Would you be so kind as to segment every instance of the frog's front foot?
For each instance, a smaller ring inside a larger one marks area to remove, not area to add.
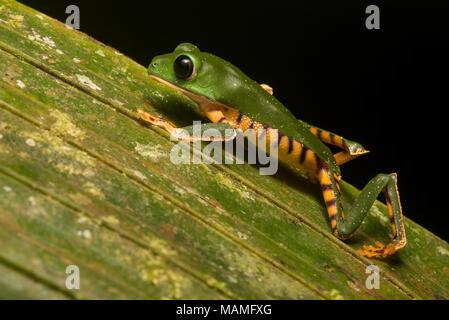
[[[139,108],[137,108],[137,111],[142,120],[143,120],[154,125],[162,127],[168,122],[160,118],[154,116],[146,112]]]
[[[361,144],[353,141],[346,140],[346,143],[348,147],[348,150],[351,156],[358,156],[370,152],[364,148]]]

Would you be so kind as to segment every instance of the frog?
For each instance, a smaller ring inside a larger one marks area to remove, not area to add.
[[[357,250],[361,255],[372,258],[387,258],[405,246],[407,242],[397,181],[397,173],[378,174],[363,187],[349,209],[343,207],[340,184],[341,178],[341,165],[369,152],[361,144],[324,129],[309,124],[295,117],[292,112],[275,97],[272,88],[266,84],[260,84],[248,76],[240,69],[229,62],[213,54],[201,51],[198,47],[190,43],[180,43],[173,52],[157,56],[152,59],[148,68],[148,74],[150,78],[179,92],[194,102],[195,113],[210,120],[206,127],[215,129],[221,134],[213,139],[192,133],[191,127],[179,128],[169,121],[137,108],[137,113],[143,121],[161,128],[183,141],[228,141],[235,138],[235,134],[229,134],[228,128],[245,132],[249,131],[259,139],[265,136],[269,145],[275,145],[278,159],[287,165],[307,174],[311,182],[320,186],[332,233],[337,239],[345,240],[351,237],[363,222],[380,193],[384,194],[393,236],[391,242],[385,245],[378,241],[373,245],[363,245],[363,249]],[[333,146],[340,151],[333,153],[329,146]],[[258,145],[265,148],[265,144]]]

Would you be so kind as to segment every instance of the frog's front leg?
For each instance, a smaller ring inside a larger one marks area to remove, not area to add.
[[[393,241],[385,246],[379,242],[375,242],[378,247],[368,246],[364,246],[364,250],[359,250],[360,254],[370,257],[387,257],[406,245],[406,236],[403,222],[401,205],[397,188],[397,176],[395,173],[391,174],[380,174],[373,178],[363,189],[355,200],[350,210],[344,215],[341,199],[340,188],[338,181],[327,166],[323,165],[318,173],[318,179],[321,186],[332,229],[334,235],[341,239],[347,239],[353,234],[360,225],[380,193],[384,193],[392,227],[393,235]]]
[[[154,116],[138,108],[137,111],[142,120],[162,128],[168,132],[177,139],[189,142],[200,141],[227,141],[235,139],[236,133],[229,124],[221,123],[209,123],[201,124],[201,128],[196,133],[195,125],[181,128],[176,127],[172,123],[168,121]],[[208,129],[213,129],[218,131],[220,135],[215,135],[207,134]]]
[[[318,128],[319,127],[312,126],[300,120],[298,120],[308,127],[311,133],[317,137],[321,142],[332,145],[344,150],[333,155],[334,156],[338,165],[345,163],[354,159],[360,156],[369,152],[361,144],[342,137],[329,131]]]
[[[313,134],[322,142],[336,146],[344,150],[344,151],[335,154],[334,156],[338,165],[345,163],[361,155],[369,152],[362,145],[358,143],[344,138],[331,132],[310,125],[300,120],[298,120],[308,127],[312,134]],[[273,95],[273,88],[266,84],[259,84],[263,89],[272,95]]]

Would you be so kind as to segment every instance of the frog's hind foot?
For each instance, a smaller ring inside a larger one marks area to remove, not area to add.
[[[396,243],[390,243],[384,246],[381,242],[377,241],[375,243],[377,247],[369,245],[365,245],[363,246],[364,250],[357,250],[358,252],[364,256],[371,258],[385,258],[393,254],[398,250],[404,246],[399,243],[399,242],[395,244]]]

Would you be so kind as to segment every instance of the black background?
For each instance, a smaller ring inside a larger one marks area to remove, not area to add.
[[[378,173],[397,172],[400,193],[404,214],[448,241],[449,194],[447,148],[448,73],[445,69],[449,55],[446,47],[449,40],[448,25],[448,5],[443,2],[379,1],[274,1],[269,2],[249,1],[91,1],[72,0],[48,1],[21,0],[26,4],[63,22],[68,17],[64,9],[71,4],[79,5],[81,15],[81,30],[102,42],[115,48],[147,67],[153,56],[170,52],[181,42],[192,42],[202,50],[213,53],[233,63],[255,80],[272,86],[276,97],[300,119],[361,143],[372,153],[342,166],[343,179],[361,188]],[[380,7],[380,30],[367,30],[365,26],[365,9],[370,3]]]

